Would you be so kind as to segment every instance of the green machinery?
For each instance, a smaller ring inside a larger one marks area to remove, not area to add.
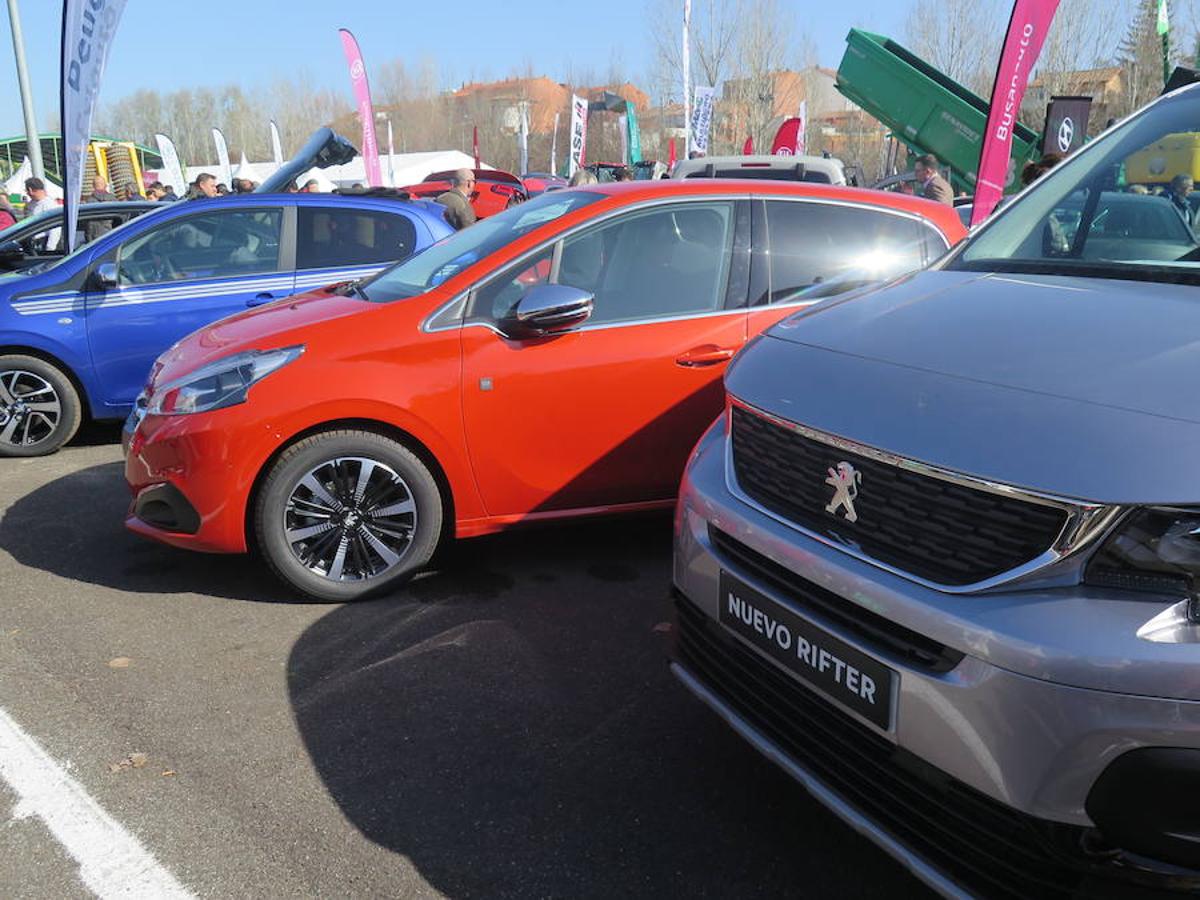
[[[836,87],[843,95],[888,127],[896,138],[917,154],[932,153],[948,167],[955,192],[973,192],[990,104],[889,38],[852,28],[847,38],[848,46],[838,71]],[[1020,186],[1018,174],[1027,162],[1040,157],[1041,136],[1019,122],[1015,125],[1007,191],[1016,191]]]

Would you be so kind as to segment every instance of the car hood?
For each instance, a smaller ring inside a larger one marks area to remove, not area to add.
[[[993,480],[1070,497],[1107,502],[1200,502],[1200,406],[1195,385],[1200,381],[1200,298],[1192,287],[1107,280],[926,271],[882,289],[844,301],[827,303],[780,323],[736,361],[726,380],[732,394],[789,420],[922,461]]]
[[[344,296],[323,288],[235,314],[198,330],[181,340],[160,357],[161,366],[155,377],[160,383],[184,375],[209,362],[244,350],[272,348],[310,342],[315,325],[346,316],[369,313],[383,308],[355,296]]]

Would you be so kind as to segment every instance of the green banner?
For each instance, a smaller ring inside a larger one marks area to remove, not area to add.
[[[629,164],[635,164],[642,161],[642,155],[640,143],[640,132],[634,104],[626,102],[626,118],[628,134],[628,144]]]

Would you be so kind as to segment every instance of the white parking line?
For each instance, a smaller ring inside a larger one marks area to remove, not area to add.
[[[54,836],[79,864],[80,878],[91,891],[103,898],[186,898],[193,897],[137,840],[116,821],[4,711],[0,708],[0,776],[19,796],[14,818],[36,816],[42,820]]]

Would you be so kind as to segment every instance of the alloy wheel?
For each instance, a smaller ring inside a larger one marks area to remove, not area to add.
[[[410,549],[417,526],[417,510],[412,492],[405,480],[391,467],[376,460],[356,456],[334,458],[312,468],[293,486],[284,510],[284,531],[287,544],[297,559],[312,572],[333,581],[363,581],[379,577],[399,564]]]
[[[42,376],[26,370],[0,371],[0,443],[20,447],[32,446],[51,437],[58,427],[62,417],[62,402],[55,388]]]

